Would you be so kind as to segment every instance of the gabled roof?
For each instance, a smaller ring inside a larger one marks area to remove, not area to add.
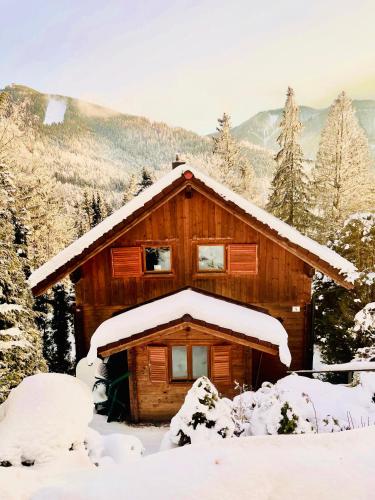
[[[231,205],[246,216],[249,223],[259,230],[315,268],[323,272],[342,285],[350,289],[356,270],[355,266],[332,250],[318,243],[269,213],[255,205],[195,168],[184,164],[172,170],[140,194],[71,244],[31,274],[28,281],[35,295],[41,293],[68,274],[75,270],[86,260],[95,254],[99,250],[113,241],[116,237],[117,232],[126,226],[145,209],[180,185],[189,183],[207,190],[223,200],[227,205]]]
[[[105,346],[108,351],[117,347],[124,348],[131,341],[147,342],[151,334],[184,323],[190,323],[208,328],[213,331],[217,330],[235,342],[245,338],[261,350],[272,347],[277,349],[281,362],[287,366],[291,365],[291,357],[288,345],[288,335],[282,324],[275,318],[265,313],[234,301],[220,298],[211,294],[188,288],[162,297],[130,309],[103,322],[93,334],[87,359],[88,363],[93,362],[99,349]]]

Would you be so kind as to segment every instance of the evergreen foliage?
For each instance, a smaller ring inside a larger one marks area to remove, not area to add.
[[[123,205],[129,202],[136,195],[138,186],[137,176],[133,174],[134,175],[131,175],[128,182],[125,186],[124,192],[123,194],[122,203]]]
[[[144,167],[142,170],[141,174],[141,178],[137,186],[138,186],[138,190],[135,195],[138,195],[145,189],[153,184],[153,179],[149,171],[149,170]]]
[[[318,274],[314,284],[314,291],[316,298],[316,314],[315,327],[316,339],[319,345],[324,363],[340,363],[347,362],[353,359],[357,350],[369,345],[369,339],[360,331],[353,330],[355,314],[367,304],[374,301],[375,293],[375,213],[359,213],[351,216],[345,222],[342,228],[337,231],[336,239],[328,244],[331,248],[352,262],[357,266],[358,272],[351,278],[356,278],[354,282],[354,289],[348,291],[323,275]],[[343,378],[337,374],[330,374],[326,377],[334,381],[339,381]]]
[[[219,170],[215,175],[219,180],[235,191],[241,194],[249,194],[253,191],[254,177],[254,173],[253,168],[249,161],[243,153],[240,146],[232,135],[231,131],[230,116],[224,112],[222,118],[218,118],[217,135],[213,137],[213,155],[220,159]]]
[[[304,171],[303,162],[303,153],[299,141],[302,125],[299,119],[299,109],[295,102],[293,89],[289,87],[287,93],[287,97],[280,125],[281,131],[278,137],[278,142],[281,148],[276,156],[277,167],[272,181],[270,197],[266,208],[277,217],[306,234],[312,226],[312,216],[310,211],[311,205],[308,194],[308,179]]]
[[[42,354],[42,346],[40,334],[36,328],[31,294],[26,284],[25,279],[23,258],[18,255],[15,245],[15,233],[13,223],[15,190],[9,170],[4,164],[0,164],[0,402],[4,401],[12,388],[18,385],[24,377],[47,369]]]
[[[360,126],[354,111],[351,101],[343,91],[331,106],[325,127],[322,132],[316,163],[313,173],[314,191],[316,208],[321,221],[318,233],[323,244],[332,237],[348,215],[357,211],[371,208],[371,200],[369,170],[371,161],[368,141],[363,130]]]
[[[52,342],[48,344],[52,347],[48,357],[46,357],[50,372],[66,373],[70,374],[73,373],[72,352],[72,346],[70,341],[70,337],[72,333],[73,324],[72,319],[72,298],[70,294],[66,289],[65,284],[59,283],[53,287],[52,308],[52,316],[49,331],[49,335]]]

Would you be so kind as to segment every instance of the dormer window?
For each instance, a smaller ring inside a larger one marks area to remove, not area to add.
[[[166,273],[171,272],[171,246],[144,246],[144,260],[145,266],[144,268],[146,273]]]
[[[198,245],[198,272],[225,272],[225,245]]]

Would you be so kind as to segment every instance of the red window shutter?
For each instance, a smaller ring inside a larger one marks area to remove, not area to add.
[[[228,246],[228,264],[229,272],[235,274],[257,274],[257,244],[235,244]]]
[[[231,383],[232,379],[231,374],[231,346],[212,346],[211,353],[211,377],[213,382]]]
[[[142,274],[141,247],[124,247],[120,248],[111,248],[112,258],[112,274],[114,278],[138,277]]]
[[[148,349],[149,373],[149,377],[151,382],[156,383],[160,383],[167,382],[168,378],[167,379],[168,373],[167,367],[168,359],[168,348],[163,346],[149,346]]]

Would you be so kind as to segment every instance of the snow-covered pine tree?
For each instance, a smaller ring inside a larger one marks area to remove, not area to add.
[[[222,182],[238,193],[250,196],[253,186],[254,176],[254,172],[250,163],[242,153],[240,146],[231,133],[230,116],[225,112],[222,117],[218,119],[217,135],[213,137],[213,155],[221,158],[219,172],[215,175]]]
[[[141,178],[137,185],[138,186],[138,190],[135,195],[138,195],[145,189],[153,184],[153,179],[148,169],[144,167],[141,174]]]
[[[217,390],[207,377],[201,377],[195,381],[193,385],[187,394],[184,402],[178,413],[172,419],[169,434],[169,438],[175,445],[182,446],[196,442],[210,440],[220,439],[234,436],[237,429],[232,414],[232,409],[230,400],[221,399]]]
[[[36,328],[32,306],[32,299],[30,291],[26,284],[22,258],[17,253],[14,243],[15,233],[12,219],[13,213],[15,190],[10,173],[6,166],[2,163],[0,167],[0,402],[4,401],[12,388],[18,385],[24,377],[47,369],[42,354],[42,344],[40,334]]]
[[[64,284],[60,283],[53,287],[52,306],[52,316],[50,324],[49,333],[53,347],[51,355],[47,360],[50,372],[67,373],[73,373],[72,347],[70,337],[72,330],[72,299],[71,295],[67,290]]]
[[[343,91],[331,106],[325,127],[322,132],[315,167],[313,171],[313,178],[315,203],[321,222],[319,230],[320,241],[324,242],[335,234],[335,230],[340,226],[349,214],[362,210],[371,209],[370,195],[371,191],[369,174],[370,156],[368,141],[363,130],[360,126],[350,99]]]
[[[355,316],[365,305],[374,301],[375,293],[375,213],[357,213],[349,217],[338,231],[336,239],[328,244],[332,249],[355,264],[358,270],[354,277],[354,289],[349,291],[338,285],[323,275],[318,274],[314,284],[314,293],[316,297],[315,334],[324,362],[329,364],[347,362],[353,359],[358,349],[368,346],[368,338],[359,331],[353,330],[355,322]],[[340,376],[334,375],[328,375],[330,380],[341,381]]]
[[[293,89],[289,87],[287,93],[287,97],[280,125],[281,131],[277,140],[281,148],[276,157],[277,167],[271,185],[271,192],[266,209],[279,218],[306,234],[311,227],[312,217],[310,210],[311,206],[308,193],[308,179],[303,166],[303,152],[299,142],[302,126],[299,117],[299,110],[295,101]]]
[[[122,203],[125,204],[129,202],[136,194],[138,190],[138,183],[136,175],[132,174],[129,179],[128,183],[126,184],[122,200]]]

